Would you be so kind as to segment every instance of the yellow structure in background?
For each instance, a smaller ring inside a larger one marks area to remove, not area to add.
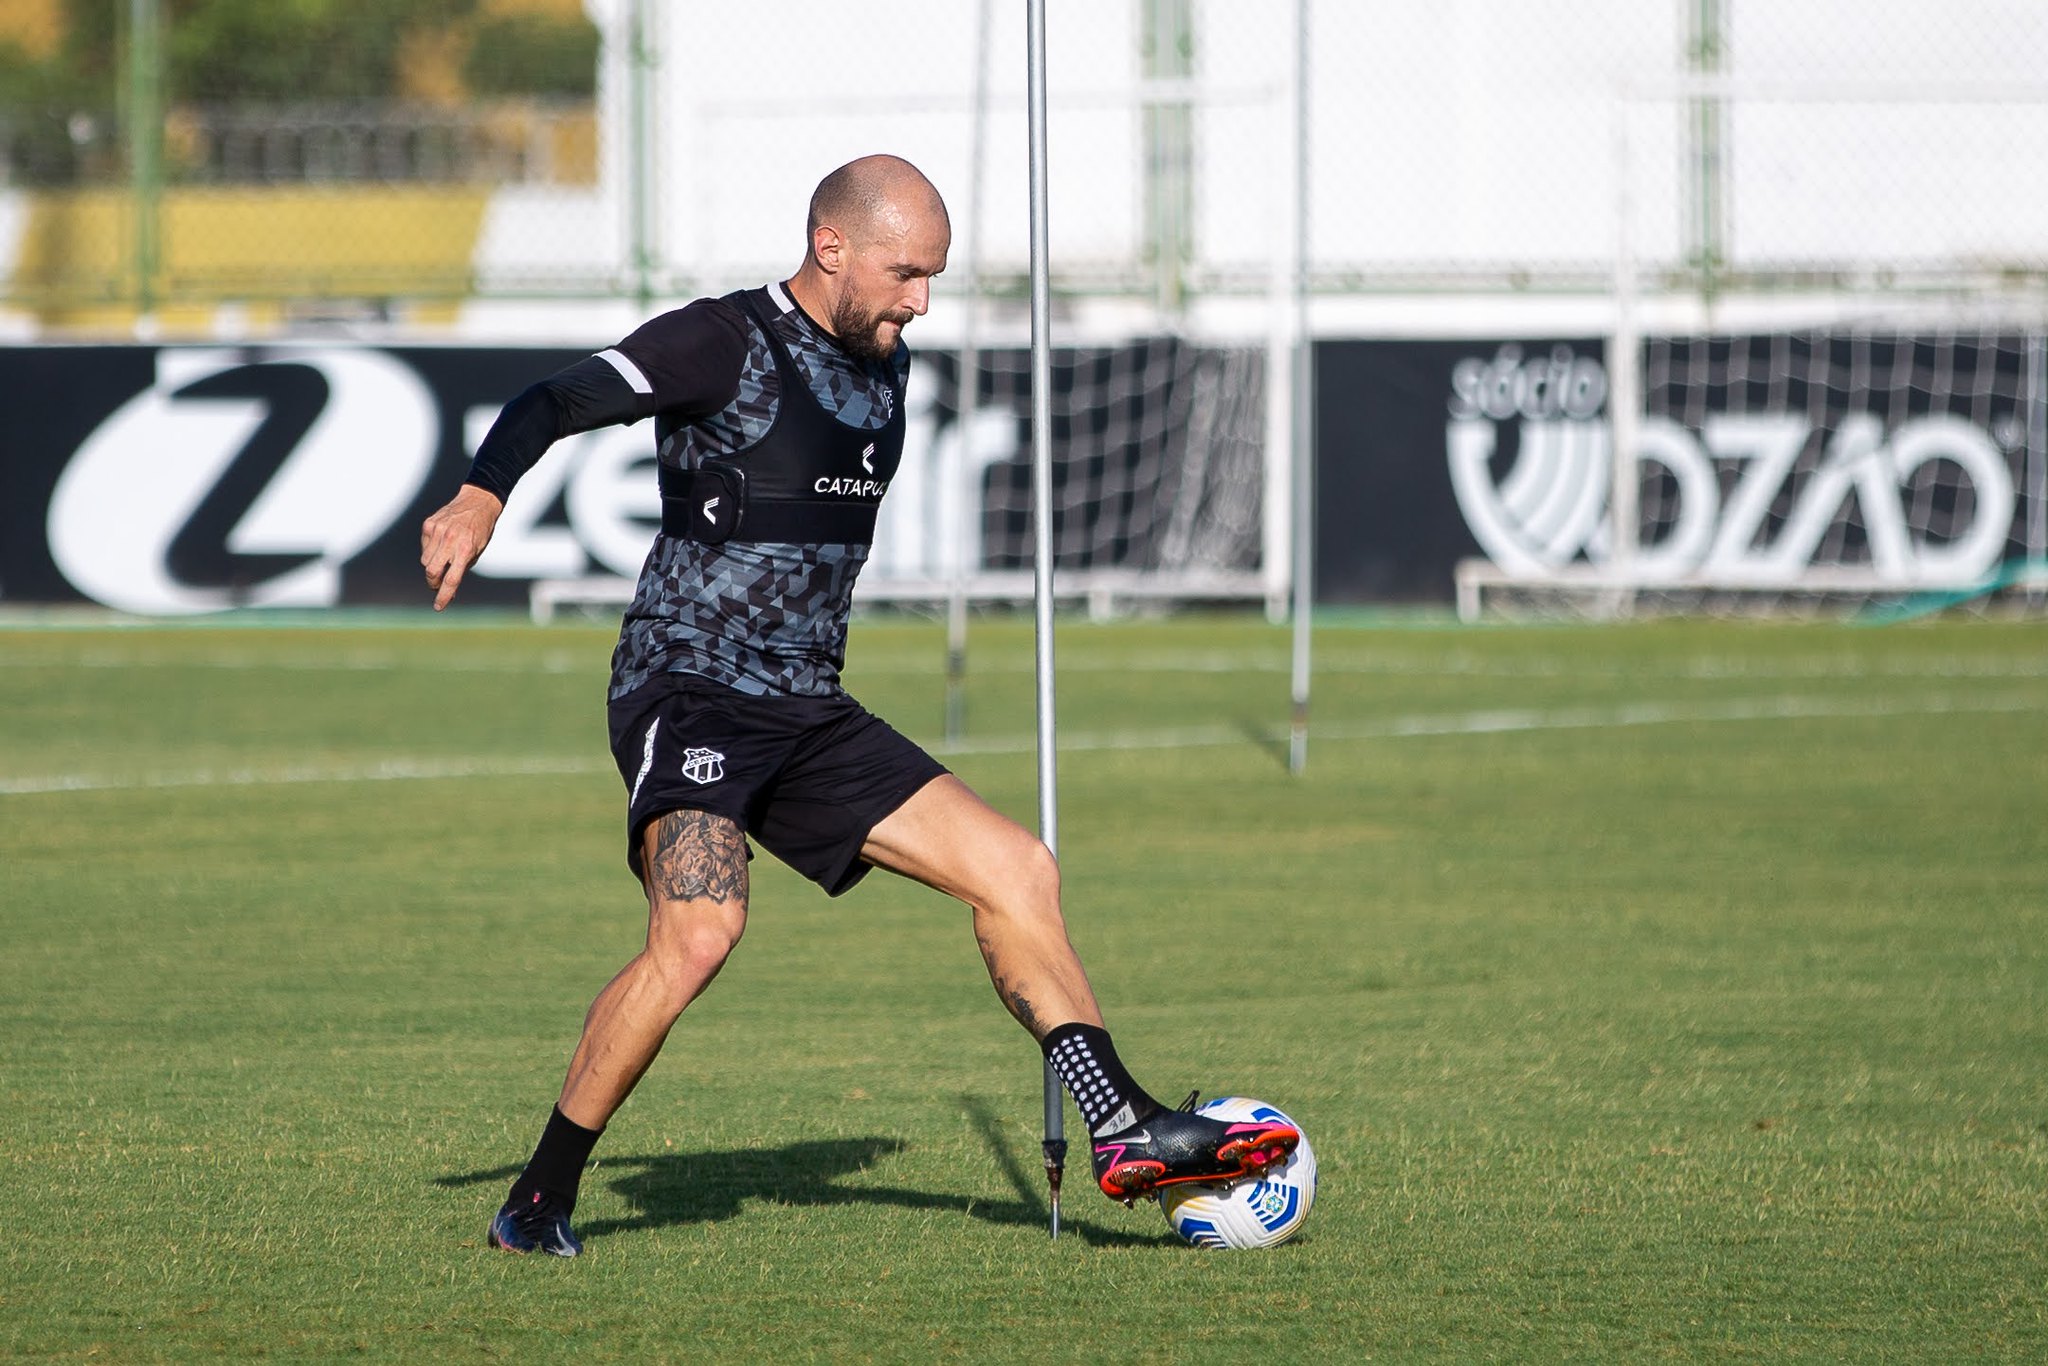
[[[472,288],[472,258],[490,192],[487,186],[265,187],[172,187],[161,200],[162,266],[151,293],[169,302],[156,319],[166,332],[210,332],[220,302],[245,307],[250,322],[277,316],[285,299],[308,296],[436,300],[446,305],[413,318],[431,322]],[[58,330],[130,330],[135,322],[133,255],[133,200],[120,189],[90,189],[33,195],[16,265],[15,292],[34,308],[42,324]]]
[[[33,60],[46,60],[55,53],[67,29],[60,0],[7,0],[0,8],[0,44],[12,44]]]
[[[182,184],[176,179],[181,150],[191,142],[190,117],[174,100],[166,117],[165,144],[172,175],[157,201],[158,266],[147,294],[159,302],[150,322],[161,335],[213,335],[226,312],[237,327],[258,333],[284,325],[292,301],[404,301],[407,322],[450,322],[475,283],[475,253],[493,186],[487,179],[454,183]],[[12,260],[0,260],[0,291],[44,328],[66,334],[131,334],[138,326],[137,204],[125,185],[0,191],[0,240],[9,219],[16,223]],[[403,102],[453,110],[475,105],[463,76],[478,20],[528,14],[580,22],[583,0],[480,0],[473,19],[407,32],[400,55],[396,95]],[[597,180],[598,132],[595,109],[498,98],[482,109],[481,122],[493,144],[520,149],[530,173],[551,185],[589,187]],[[41,61],[59,50],[68,27],[62,0],[0,0],[0,43]]]

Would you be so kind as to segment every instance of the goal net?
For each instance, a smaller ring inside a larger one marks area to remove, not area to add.
[[[1266,355],[1258,348],[1210,345],[1165,336],[1101,346],[1055,348],[1052,359],[1052,537],[1055,570],[1062,592],[1175,598],[1254,597],[1263,594]],[[1016,348],[981,351],[972,370],[973,402],[963,403],[963,367],[958,356],[941,356],[930,366],[936,433],[918,461],[907,458],[885,506],[875,557],[862,582],[867,591],[913,596],[960,577],[973,597],[1029,596],[1032,559],[1029,351]]]
[[[1459,566],[1460,613],[1615,615],[1632,612],[1908,612],[1963,604],[2040,611],[2048,594],[2048,340],[2038,333],[1963,330],[1896,332],[1842,329],[1745,336],[1653,337],[1641,348],[1641,407],[1629,460],[1613,460],[1608,426],[1588,434],[1601,450],[1578,465],[1582,483],[1626,480],[1634,502],[1581,486],[1576,505],[1590,510],[1582,546],[1545,542],[1546,564],[1512,554]],[[1505,486],[1539,502],[1548,482],[1535,468],[1510,472]],[[1536,441],[1507,457],[1539,461],[1551,442]]]

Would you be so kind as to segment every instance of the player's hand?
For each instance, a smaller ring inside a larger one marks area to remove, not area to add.
[[[436,592],[434,607],[439,612],[453,599],[468,569],[472,566],[488,544],[504,505],[496,496],[475,485],[464,484],[452,500],[426,520],[422,529],[422,562],[428,587]]]

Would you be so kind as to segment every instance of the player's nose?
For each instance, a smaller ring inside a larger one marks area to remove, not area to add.
[[[914,315],[923,316],[928,312],[930,287],[928,278],[921,277],[910,282],[904,304]]]

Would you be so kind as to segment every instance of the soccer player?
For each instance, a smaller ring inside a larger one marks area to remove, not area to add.
[[[832,171],[811,198],[804,260],[792,278],[659,315],[619,343],[528,388],[506,406],[479,447],[465,484],[422,528],[422,563],[439,611],[484,549],[514,483],[561,437],[652,416],[664,512],[614,651],[608,706],[612,750],[627,789],[627,860],[648,901],[646,946],[595,997],[539,1143],[488,1230],[495,1247],[575,1257],[582,1249],[569,1224],[584,1167],[602,1130],[651,1063],[682,1011],[707,987],[739,940],[747,918],[749,838],[836,896],[880,866],[964,901],[993,985],[1009,1011],[1040,1043],[1090,1129],[1099,1188],[1126,1203],[1170,1183],[1234,1178],[1283,1158],[1299,1141],[1284,1125],[1234,1125],[1159,1105],[1121,1064],[1062,919],[1058,868],[1045,845],[844,692],[839,679],[851,593],[904,442],[905,326],[928,310],[930,282],[946,265],[951,225],[938,191],[907,161],[875,155]]]

